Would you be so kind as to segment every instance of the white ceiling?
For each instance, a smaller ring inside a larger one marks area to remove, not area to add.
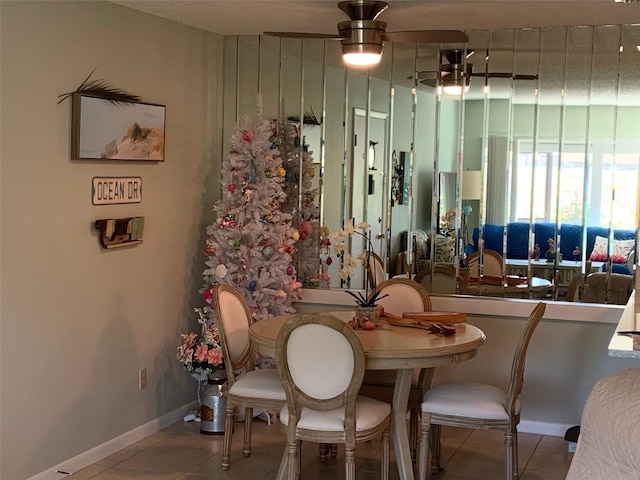
[[[388,31],[435,29],[453,29],[466,30],[558,26],[640,24],[640,2],[628,3],[617,3],[612,0],[495,0],[491,1],[457,0],[436,1],[432,0],[389,0],[389,8],[378,19],[388,23]],[[259,34],[265,31],[287,31],[321,33],[336,33],[336,23],[349,18],[338,9],[336,1],[322,0],[109,0],[115,3],[222,35]]]

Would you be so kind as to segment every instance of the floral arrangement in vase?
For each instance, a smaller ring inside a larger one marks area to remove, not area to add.
[[[338,257],[342,257],[343,263],[339,274],[344,286],[350,287],[350,280],[360,266],[365,266],[365,292],[352,292],[347,290],[346,293],[352,296],[356,303],[356,314],[350,324],[353,328],[374,329],[381,313],[382,307],[377,305],[377,301],[389,294],[380,296],[380,292],[369,294],[369,269],[373,248],[370,238],[369,223],[361,222],[354,227],[354,219],[350,219],[341,230],[333,233],[332,238],[335,252]],[[345,251],[347,246],[347,240],[354,235],[359,235],[363,237],[367,248],[357,256],[353,257]]]
[[[224,371],[223,357],[218,330],[213,323],[208,321],[202,308],[195,308],[194,310],[198,315],[198,322],[201,326],[201,333],[199,334],[192,332],[185,334],[180,334],[182,340],[182,344],[178,346],[176,358],[183,364],[185,369],[190,372],[195,379],[201,382],[206,380],[219,371]]]

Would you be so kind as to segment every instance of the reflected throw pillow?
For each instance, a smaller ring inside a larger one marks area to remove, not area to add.
[[[589,258],[592,261],[603,262],[607,261],[608,255],[608,238],[600,236],[596,236],[594,246]]]
[[[629,256],[633,250],[635,245],[635,240],[632,239],[628,240],[613,240],[612,247],[612,263],[626,264],[628,260]]]

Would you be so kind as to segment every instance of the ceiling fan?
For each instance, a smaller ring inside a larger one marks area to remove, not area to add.
[[[388,3],[383,1],[361,0],[350,0],[338,2],[338,8],[348,15],[351,20],[339,22],[337,26],[338,34],[327,34],[284,32],[266,32],[264,34],[283,37],[331,39],[341,40],[344,61],[352,65],[368,66],[377,64],[381,59],[384,41],[397,42],[424,43],[461,43],[468,42],[469,38],[464,32],[456,30],[427,30],[387,32],[387,23],[375,19],[389,7]]]
[[[481,73],[477,73],[473,72],[473,64],[465,61],[474,54],[474,49],[449,49],[440,51],[440,65],[438,71],[421,71],[416,74],[421,83],[434,87],[442,87],[444,92],[455,95],[459,95],[464,89],[465,93],[469,88],[471,77],[485,77],[485,86],[488,86],[488,78],[509,78],[515,80],[534,80],[538,79],[538,75],[531,75],[517,74],[510,72],[489,72],[489,63],[487,62],[485,67],[485,71]],[[486,51],[486,58],[488,61],[489,55],[489,50]],[[446,59],[446,63],[442,62]]]

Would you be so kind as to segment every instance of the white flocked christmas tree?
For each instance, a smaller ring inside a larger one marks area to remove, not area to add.
[[[227,284],[237,288],[244,296],[256,321],[272,316],[295,312],[291,303],[298,299],[298,292],[301,285],[297,279],[292,257],[298,232],[291,224],[291,215],[282,210],[286,198],[283,187],[285,173],[280,152],[275,122],[266,120],[259,114],[243,117],[242,125],[237,127],[231,141],[231,151],[222,164],[222,199],[213,206],[218,219],[207,227],[206,253],[208,257],[201,292],[209,304],[208,315],[214,321],[211,306],[211,288],[215,283]]]
[[[286,194],[286,198],[283,210],[292,214],[292,225],[298,229],[299,236],[294,257],[298,278],[304,287],[320,287],[320,277],[321,273],[320,262],[319,201],[319,189],[313,185],[313,179],[317,173],[314,167],[312,153],[303,136],[301,140],[299,124],[287,122],[279,135],[282,139],[283,163],[285,170],[284,190]]]

